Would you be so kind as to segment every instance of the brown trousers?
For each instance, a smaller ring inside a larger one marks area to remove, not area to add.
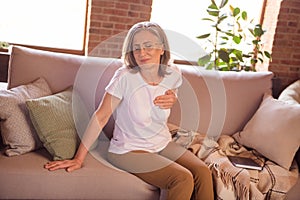
[[[174,142],[170,142],[165,149],[157,153],[137,152],[132,152],[121,154],[108,153],[108,160],[117,167],[135,175],[150,184],[168,191],[167,200],[188,200],[192,199],[199,200],[214,200],[212,177],[211,172],[203,162],[191,152],[185,149]]]

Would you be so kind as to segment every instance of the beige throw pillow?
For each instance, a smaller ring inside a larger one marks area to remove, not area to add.
[[[278,98],[280,100],[295,104],[300,104],[300,79],[291,84],[286,88],[284,89]]]
[[[266,94],[260,106],[254,115],[241,132],[234,134],[233,137],[241,144],[256,150],[267,158],[275,162],[286,169],[289,169],[300,144],[300,105],[294,105],[275,99],[270,95]]]
[[[53,160],[60,160],[69,159],[73,158],[77,148],[79,140],[77,134],[73,118],[72,109],[72,89],[70,88],[66,90],[56,94],[40,98],[27,100],[26,104],[29,111],[32,122],[44,146],[53,157]]]
[[[1,133],[3,141],[6,147],[5,153],[9,156],[13,156],[23,154],[31,151],[41,147],[41,143],[30,120],[30,118],[25,104],[25,100],[31,98],[36,98],[52,94],[52,93],[47,83],[43,78],[39,78],[33,82],[26,85],[22,85],[8,90],[0,90],[0,121]]]

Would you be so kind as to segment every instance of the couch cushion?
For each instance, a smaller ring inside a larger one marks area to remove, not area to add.
[[[256,111],[260,104],[263,96],[265,92],[271,92],[272,84],[271,80],[273,76],[272,72],[225,72],[205,70],[199,67],[188,66],[180,65],[183,76],[183,85],[179,88],[177,104],[173,107],[169,121],[171,123],[176,124],[185,129],[207,134],[212,137],[218,137],[221,133],[224,134],[231,135],[238,131],[243,129],[244,126]]]
[[[254,149],[269,159],[275,162],[286,169],[289,170],[295,155],[299,147],[300,143],[300,105],[294,105],[275,99],[269,95],[265,95],[264,100],[255,114],[242,131],[233,135],[234,138],[241,144]]]
[[[35,98],[52,94],[50,89],[47,83],[43,78],[39,78],[33,82],[13,88],[9,90],[0,90],[0,105],[1,133],[4,143],[7,147],[6,151],[5,151],[8,156],[13,156],[23,154],[41,147],[41,143],[31,122],[28,111],[26,108],[25,101],[30,98]]]
[[[12,49],[8,72],[8,88],[10,88],[18,86],[36,79],[39,77],[44,77],[47,81],[53,93],[56,93],[72,85],[74,81],[77,72],[85,57],[81,56],[39,50],[18,46],[13,46]]]
[[[72,88],[68,88],[68,89],[59,93],[53,95],[42,97],[35,99],[30,99],[26,100],[26,105],[29,111],[30,117],[33,124],[38,135],[44,146],[53,157],[53,160],[59,160],[70,159],[74,157],[79,142],[79,138],[77,134],[73,118],[72,109]]]
[[[135,176],[115,168],[105,161],[101,155],[106,153],[108,142],[102,142],[93,154],[88,154],[85,161],[83,168],[70,173],[64,170],[60,170],[51,172],[43,168],[43,165],[52,158],[45,149],[15,157],[6,157],[0,154],[0,199],[100,199],[104,200],[111,199],[135,200],[142,199],[148,200],[159,199],[159,189],[144,182]]]

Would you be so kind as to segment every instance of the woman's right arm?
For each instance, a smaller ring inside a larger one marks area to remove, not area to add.
[[[70,172],[75,170],[81,168],[89,149],[98,137],[101,131],[108,121],[110,117],[115,109],[119,104],[121,100],[118,98],[108,93],[105,93],[103,98],[98,108],[91,118],[89,122],[88,126],[84,134],[76,154],[72,160],[66,160],[49,162],[45,164],[45,168],[52,171],[59,169],[66,169],[66,171]]]

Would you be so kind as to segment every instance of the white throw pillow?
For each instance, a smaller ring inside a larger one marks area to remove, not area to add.
[[[232,136],[241,144],[256,150],[267,158],[275,162],[286,169],[289,169],[300,144],[300,105],[291,104],[275,99],[270,94],[265,94],[262,103],[254,115],[241,132],[236,133]]]

